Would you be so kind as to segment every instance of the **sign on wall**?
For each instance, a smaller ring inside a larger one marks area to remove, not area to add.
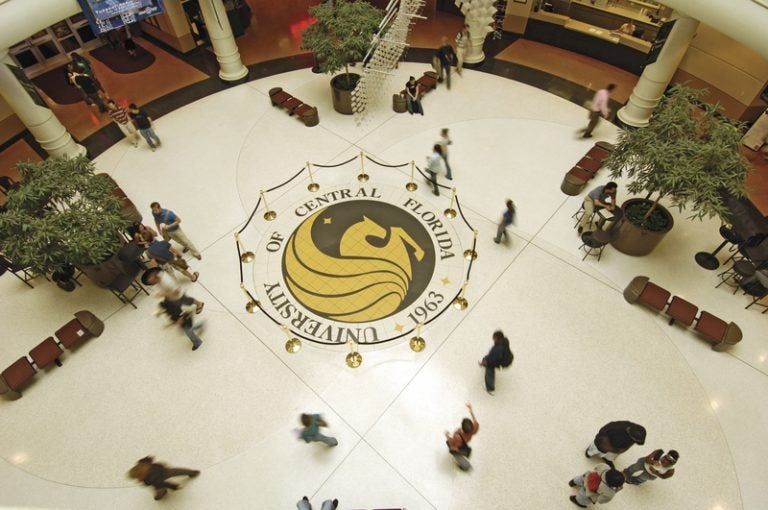
[[[98,35],[164,12],[163,0],[78,0],[83,12],[88,20],[93,32]]]

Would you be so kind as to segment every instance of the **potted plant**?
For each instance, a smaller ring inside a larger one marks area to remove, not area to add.
[[[120,234],[130,223],[121,211],[124,205],[122,200],[113,195],[113,181],[93,174],[93,164],[85,156],[73,159],[52,158],[38,163],[18,163],[17,167],[23,179],[18,188],[8,194],[5,214],[0,214],[0,247],[7,258],[30,269],[37,274],[55,273],[59,276],[71,272],[70,266],[77,266],[87,274],[87,269],[112,260],[124,242]]]
[[[718,115],[718,105],[701,104],[700,100],[706,92],[675,84],[660,101],[647,127],[625,130],[620,134],[614,150],[606,163],[612,169],[611,176],[616,179],[625,175],[629,178],[628,191],[633,195],[646,194],[646,198],[634,198],[622,203],[623,216],[617,222],[612,245],[621,252],[631,255],[644,255],[651,252],[673,225],[673,219],[669,211],[659,203],[664,197],[679,210],[690,209],[690,218],[719,217],[725,221],[728,213],[720,194],[723,190],[737,197],[744,195],[749,166],[739,151],[741,138],[741,124]]]
[[[349,64],[363,59],[371,45],[373,37],[383,18],[383,11],[364,1],[358,0],[337,0],[334,5],[330,2],[310,7],[308,12],[317,20],[302,32],[301,48],[314,52],[320,71],[324,73],[334,73],[343,69],[344,73],[332,78],[331,83],[334,109],[339,113],[353,114],[351,93],[355,88],[361,75],[349,72]]]

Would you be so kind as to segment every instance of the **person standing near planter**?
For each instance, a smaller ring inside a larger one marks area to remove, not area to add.
[[[138,108],[136,104],[131,103],[129,106],[130,116],[138,130],[147,142],[153,152],[162,145],[161,141],[154,131],[152,120],[144,110]]]
[[[408,81],[405,86],[406,96],[406,102],[408,111],[410,114],[417,113],[424,115],[422,106],[420,101],[421,93],[421,88],[414,76],[410,76]]]
[[[590,109],[589,120],[588,126],[585,129],[582,138],[592,138],[592,132],[597,125],[601,116],[607,119],[610,113],[608,105],[610,94],[616,87],[616,84],[610,83],[604,88],[597,91],[593,97]]]
[[[153,202],[151,205],[152,212],[158,231],[166,239],[171,239],[182,245],[184,253],[190,251],[196,259],[201,260],[201,255],[193,243],[188,238],[180,226],[181,220],[172,210],[162,208],[158,202]]]
[[[450,86],[451,66],[456,63],[456,55],[447,37],[442,37],[441,42],[441,46],[437,51],[437,56],[440,62],[439,81],[442,82],[445,78],[447,89],[450,90]]]
[[[433,153],[427,157],[427,171],[430,176],[430,181],[433,186],[433,195],[440,196],[439,192],[437,175],[443,172],[443,154],[441,145],[435,144],[433,147]]]
[[[456,53],[457,59],[456,70],[458,75],[461,76],[462,74],[464,58],[469,40],[470,35],[469,32],[469,26],[466,24],[464,24],[463,28],[457,35],[455,40],[456,44]]]
[[[616,182],[610,181],[604,185],[596,187],[590,191],[583,201],[583,205],[584,213],[579,223],[578,232],[580,234],[585,230],[591,229],[593,216],[597,209],[604,208],[614,212],[617,202],[616,200],[617,186]]]

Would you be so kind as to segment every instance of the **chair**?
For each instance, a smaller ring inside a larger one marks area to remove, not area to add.
[[[646,305],[659,311],[664,309],[670,296],[670,292],[663,288],[649,281],[649,278],[644,276],[636,276],[625,289],[623,293],[625,300],[630,303],[634,303],[639,301]]]
[[[578,166],[574,166],[568,173],[570,175],[577,178],[582,180],[585,182],[591,180],[594,175],[593,173],[586,170]]]
[[[600,261],[604,248],[608,243],[610,239],[607,233],[599,230],[592,232],[584,232],[581,236],[583,243],[578,249],[585,249],[585,254],[581,261],[585,260],[587,256],[595,254],[592,252],[597,252],[597,261]]]
[[[673,325],[676,320],[682,323],[686,326],[690,326],[693,322],[698,312],[698,307],[677,296],[674,296],[666,311],[666,315],[670,317],[669,325]]]
[[[44,369],[52,363],[55,363],[58,367],[63,366],[59,359],[59,358],[63,351],[59,345],[55,341],[53,337],[48,337],[29,352],[33,362],[37,367],[38,370]]]
[[[593,146],[587,153],[585,156],[594,159],[601,161],[601,162],[609,156],[611,152],[601,147],[597,146]]]
[[[694,329],[698,332],[713,344],[712,349],[718,351],[723,351],[729,346],[738,343],[742,338],[742,333],[739,327],[733,322],[728,323],[706,311],[702,311]]]
[[[716,285],[716,289],[724,283],[729,286],[734,288],[733,293],[734,295],[742,282],[754,276],[756,271],[754,264],[745,259],[735,260],[729,269],[718,274],[722,281]]]
[[[113,294],[122,302],[130,305],[135,309],[137,308],[133,301],[142,292],[149,295],[146,289],[139,283],[134,280],[134,277],[121,273],[113,281],[108,287]],[[130,289],[135,291],[130,297],[125,293]]]
[[[768,289],[757,280],[755,279],[750,281],[743,281],[740,285],[743,290],[745,295],[750,295],[753,299],[751,303],[744,308],[748,309],[755,304],[765,307],[768,311],[768,305],[757,302],[768,296]]]
[[[602,166],[602,160],[592,159],[593,158],[583,157],[577,164],[577,166],[583,169],[588,171],[594,175]]]
[[[20,358],[3,371],[0,375],[8,389],[16,393],[21,398],[21,389],[34,378],[36,371],[28,358],[25,356]]]
[[[3,270],[3,272],[8,271],[10,272],[24,283],[31,288],[35,288],[28,282],[32,280],[35,276],[29,272],[29,268],[12,262],[4,256],[0,255],[0,266]],[[19,275],[20,272],[22,276]]]

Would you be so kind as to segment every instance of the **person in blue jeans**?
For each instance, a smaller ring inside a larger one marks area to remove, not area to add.
[[[329,500],[331,499],[322,502],[321,510],[335,510],[338,506],[338,499]],[[312,506],[306,495],[297,503],[297,510],[312,510]]]
[[[331,447],[337,446],[338,442],[335,437],[326,436],[320,433],[319,428],[322,427],[327,427],[327,424],[319,414],[301,414],[300,421],[304,428],[301,433],[301,439],[308,443],[317,441],[322,442]]]
[[[161,309],[165,312],[172,321],[171,325],[175,325],[180,327],[192,343],[192,351],[197,350],[203,343],[197,333],[203,328],[203,323],[195,325],[192,317],[195,312],[194,303],[187,305],[182,304],[182,300],[170,300],[166,298],[160,304]]]
[[[487,355],[479,362],[480,366],[485,368],[485,386],[486,390],[489,394],[493,395],[495,391],[495,369],[503,367],[504,359],[508,358],[511,352],[509,341],[504,335],[502,331],[498,330],[493,333],[493,338],[494,344]]]
[[[153,152],[162,145],[160,139],[153,130],[151,117],[143,110],[138,108],[136,104],[131,103],[129,106],[129,115],[138,130],[147,142]]]

